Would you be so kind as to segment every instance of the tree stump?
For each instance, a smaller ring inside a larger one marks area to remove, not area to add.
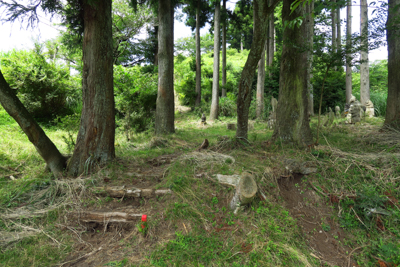
[[[231,210],[235,210],[242,205],[245,205],[251,202],[255,196],[257,192],[257,185],[254,179],[253,175],[252,175],[248,173],[243,173],[239,181],[239,184],[237,185],[235,194],[232,199],[230,203],[230,206]]]
[[[227,129],[230,130],[236,130],[236,124],[232,123],[228,123],[227,125]]]

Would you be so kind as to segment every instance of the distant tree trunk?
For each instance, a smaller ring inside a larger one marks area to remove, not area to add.
[[[195,106],[198,107],[201,105],[201,59],[200,32],[200,0],[197,1],[196,14],[196,93],[196,97]]]
[[[261,57],[266,42],[268,23],[268,15],[270,15],[280,0],[274,0],[270,7],[267,0],[253,0],[253,13],[254,33],[250,51],[241,75],[237,100],[237,125],[236,138],[247,139],[248,127],[248,116],[251,99],[251,86],[257,64]]]
[[[158,93],[156,103],[155,128],[155,133],[158,135],[168,133],[172,133],[175,131],[174,122],[174,111],[175,107],[174,100],[174,83],[173,79],[174,69],[173,55],[174,43],[173,23],[174,15],[174,9],[171,3],[171,0],[159,0],[158,7],[159,29],[158,41],[159,43],[159,53],[158,84]]]
[[[243,36],[241,36],[240,43],[241,52],[243,52],[243,48],[244,50],[243,45]]]
[[[293,142],[301,147],[307,146],[313,142],[312,134],[310,129],[308,115],[308,101],[309,97],[307,87],[306,73],[307,69],[303,66],[307,59],[307,52],[298,48],[307,44],[307,33],[311,23],[305,20],[299,28],[285,27],[283,34],[283,45],[281,63],[280,76],[279,97],[277,109],[277,118],[273,138],[287,142]],[[301,4],[292,12],[290,8],[292,4],[295,0],[284,0],[283,4],[282,15],[283,24],[296,18],[305,15],[305,8]]]
[[[336,8],[337,13],[336,17],[337,23],[337,39],[336,37],[337,45],[337,51],[340,52],[341,50],[341,23],[340,10],[340,6],[338,6],[337,10]]]
[[[265,73],[265,50],[264,48],[261,55],[261,59],[259,60],[258,67],[257,87],[256,98],[257,105],[256,110],[256,118],[260,120],[264,119],[264,93]]]
[[[312,3],[306,4],[307,22],[311,24],[309,25],[307,33],[308,33],[308,37],[307,62],[307,72],[306,76],[307,82],[307,87],[309,98],[309,114],[313,116],[314,115],[313,94],[313,86],[311,81],[313,76],[312,72],[313,58],[313,47],[314,25],[314,20],[312,16],[312,13],[314,9],[314,1],[310,2]]]
[[[157,66],[158,66],[158,40],[155,40],[154,45],[155,45],[155,49],[153,50],[155,50],[154,59],[154,65]],[[158,35],[158,26],[154,26],[155,34],[156,38]]]
[[[66,161],[54,144],[47,136],[42,129],[36,122],[14,93],[5,80],[0,70],[0,103],[9,115],[16,121],[27,136],[30,142],[33,144],[40,155],[44,160],[56,178],[61,177]]]
[[[348,104],[350,103],[350,99],[352,95],[352,72],[351,63],[352,57],[351,53],[352,45],[351,38],[352,30],[351,26],[352,20],[352,7],[351,0],[348,0],[347,4],[347,8],[346,37],[346,103]]]
[[[268,35],[267,44],[267,65],[270,69],[272,67],[274,56],[274,44],[275,36],[274,17],[274,13],[271,13],[269,17]],[[273,77],[272,76],[272,72],[270,70],[269,72],[269,78]]]
[[[336,39],[337,35],[336,24],[337,26],[336,17],[336,11],[335,7],[332,7],[331,11],[332,29],[332,50],[335,54],[336,50],[337,52],[336,47],[337,43]],[[336,4],[336,0],[332,0],[332,3],[335,4]]]
[[[220,4],[221,3],[217,2],[215,7],[214,26],[214,61],[213,74],[212,95],[212,99],[210,115],[210,120],[212,121],[218,118],[219,96],[219,66],[220,58],[219,60],[220,48]]]
[[[362,46],[361,47],[360,82],[360,100],[361,104],[365,105],[370,98],[369,79],[369,73],[368,50],[368,13],[367,0],[361,0],[360,10],[360,22],[361,42]]]
[[[274,12],[273,12],[269,15],[268,30],[268,35],[266,49],[266,63],[268,71],[268,76],[270,80],[271,80],[273,76],[272,74],[272,70],[271,70],[273,62],[275,48],[274,50],[275,36],[274,17]],[[269,89],[268,87],[269,93],[270,94],[271,94],[272,88],[271,86]],[[272,0],[269,0],[269,4],[271,4]]]
[[[68,173],[75,176],[83,173],[86,164],[88,171],[91,171],[91,167],[102,164],[115,158],[115,150],[114,146],[115,134],[115,111],[113,85],[112,25],[111,12],[112,0],[99,1],[83,0],[84,26],[83,49],[83,62],[82,93],[83,104],[80,127],[77,138],[75,149],[73,155],[68,164]]]
[[[337,33],[336,24],[337,26],[336,17],[336,11],[335,7],[332,7],[331,11],[332,29],[332,52],[335,53],[337,52]],[[333,4],[336,4],[336,0],[332,0]],[[337,70],[337,66],[334,66],[334,70],[336,71]]]
[[[389,8],[388,15],[387,32],[388,54],[388,91],[387,104],[386,115],[385,119],[384,126],[389,126],[400,131],[400,77],[399,73],[400,65],[400,10],[398,7],[400,4],[400,0],[389,0]]]
[[[223,9],[224,19],[222,23],[222,90],[221,97],[226,97],[226,16],[225,16],[227,12],[226,9],[226,0],[223,0]]]

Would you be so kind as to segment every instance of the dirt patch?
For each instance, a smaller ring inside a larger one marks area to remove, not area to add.
[[[344,245],[345,234],[336,221],[333,220],[333,216],[334,210],[328,206],[325,199],[321,197],[310,187],[308,183],[302,180],[302,175],[298,174],[294,174],[289,177],[281,177],[278,181],[281,196],[285,202],[285,206],[293,217],[297,219],[302,232],[307,240],[310,247],[314,252],[312,256],[320,260],[321,264],[326,264],[330,266],[357,266],[353,261],[349,264],[349,259],[352,249]]]

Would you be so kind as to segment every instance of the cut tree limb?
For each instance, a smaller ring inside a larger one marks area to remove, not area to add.
[[[104,195],[104,194],[108,195],[112,197],[134,197],[132,198],[139,197],[144,197],[149,198],[162,195],[168,194],[172,194],[172,191],[169,189],[161,189],[157,190],[153,189],[141,189],[133,187],[128,188],[124,186],[115,186],[111,187],[97,187],[93,188],[94,193],[97,194]]]
[[[244,205],[250,203],[256,195],[257,191],[257,185],[253,176],[254,175],[252,175],[248,173],[244,173],[241,177],[238,185],[236,188],[236,192],[232,199],[230,203],[230,209],[235,210],[242,205]]]
[[[122,212],[94,212],[88,211],[86,212],[75,212],[71,213],[73,217],[79,218],[80,221],[85,222],[110,223],[117,222],[137,222],[142,216],[142,214],[137,214]]]

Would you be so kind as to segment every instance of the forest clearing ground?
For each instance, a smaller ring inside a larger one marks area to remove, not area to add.
[[[129,142],[123,139],[123,134],[117,137],[117,160],[89,176],[59,182],[50,180],[45,176],[25,186],[25,191],[4,196],[1,200],[2,217],[0,217],[2,230],[9,233],[23,230],[24,225],[40,230],[40,238],[20,240],[3,247],[0,263],[6,266],[132,266],[257,266],[366,266],[398,264],[399,234],[400,208],[398,204],[400,168],[400,136],[389,132],[380,132],[381,119],[368,120],[359,125],[338,125],[322,131],[321,145],[309,150],[300,150],[292,146],[270,141],[272,131],[267,129],[265,122],[252,122],[255,128],[249,131],[249,144],[239,144],[234,137],[234,131],[226,130],[226,122],[233,123],[232,119],[221,118],[206,127],[199,125],[200,120],[189,113],[177,114],[177,132],[161,142],[152,142],[152,134],[138,134]],[[212,176],[218,174],[232,175],[250,172],[255,176],[259,189],[267,198],[260,197],[236,215],[228,209],[235,188],[219,184]],[[84,223],[71,216],[72,211],[117,211],[148,215],[148,231],[145,236],[136,228],[141,223]],[[96,195],[90,189],[96,186],[123,186],[140,188],[171,189],[174,194],[150,198],[116,198]],[[53,207],[41,197],[36,203],[31,196],[40,193],[45,196],[64,200],[63,205],[54,209],[44,216],[27,217],[18,221],[4,217],[5,212],[14,212],[42,205],[44,210]],[[317,168],[317,172],[307,175],[292,173],[285,168],[285,159],[295,159],[301,162],[308,162]],[[29,167],[22,166],[17,181],[10,181],[5,171],[1,182],[12,189],[13,183],[29,180]],[[207,150],[196,151],[206,137],[211,144]],[[12,160],[7,166],[17,167],[17,160]],[[34,251],[37,245],[42,246],[43,252]]]

